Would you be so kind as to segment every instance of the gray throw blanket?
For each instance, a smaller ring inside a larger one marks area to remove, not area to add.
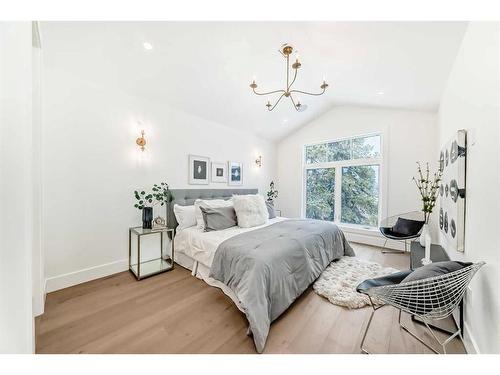
[[[345,255],[354,256],[354,252],[346,240],[342,231],[334,223],[317,220],[297,220],[293,219],[276,223],[263,228],[237,235],[221,243],[216,251],[209,275],[228,286],[236,295],[245,311],[257,351],[261,353],[264,349],[271,322],[280,316],[320,275],[330,262]]]

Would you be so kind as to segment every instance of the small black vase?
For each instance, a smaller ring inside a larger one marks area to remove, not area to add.
[[[153,212],[153,208],[151,207],[144,207],[142,210],[142,223],[143,221],[142,228],[145,229],[150,229],[152,228]]]

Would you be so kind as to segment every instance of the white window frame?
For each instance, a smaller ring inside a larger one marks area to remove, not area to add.
[[[335,168],[335,217],[333,222],[340,227],[357,231],[364,231],[377,232],[378,228],[365,225],[344,223],[341,222],[341,201],[342,167],[357,166],[364,166],[379,165],[379,171],[378,225],[386,214],[387,207],[385,199],[387,188],[387,177],[385,165],[387,165],[386,159],[388,154],[385,140],[386,136],[386,132],[382,131],[365,133],[329,140],[307,143],[302,146],[302,174],[302,194],[301,215],[304,219],[306,215],[307,169],[330,168]],[[306,163],[306,150],[308,146],[342,141],[352,139],[369,137],[372,136],[380,136],[380,156],[375,158],[354,159],[338,161],[309,164]]]

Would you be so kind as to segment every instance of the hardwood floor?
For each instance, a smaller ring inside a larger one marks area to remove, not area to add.
[[[245,317],[222,292],[191,276],[189,271],[179,266],[172,271],[137,282],[128,271],[51,293],[47,297],[44,315],[36,319],[36,353],[255,353],[252,339],[246,335],[247,323]],[[272,324],[264,353],[360,353],[359,346],[364,328],[369,318],[370,308],[351,310],[331,304],[325,299],[317,295],[309,288],[281,317]],[[387,306],[376,312],[365,346],[373,353],[432,353],[426,347],[399,328],[397,310]],[[379,248],[353,244],[357,256],[399,269],[407,269],[409,262],[408,255],[382,254]],[[427,342],[435,345],[429,333],[420,325],[414,324],[406,314],[403,321]],[[464,353],[465,349],[457,338],[448,347],[449,353]]]

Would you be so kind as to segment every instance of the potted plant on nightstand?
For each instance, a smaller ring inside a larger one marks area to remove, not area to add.
[[[159,184],[154,184],[151,192],[147,192],[143,190],[139,192],[140,191],[134,190],[134,195],[137,202],[134,205],[134,207],[142,211],[142,228],[147,229],[152,229],[153,213],[153,206],[160,204],[162,206],[168,202],[170,195],[168,183],[162,182]]]
[[[417,178],[413,177],[413,179],[420,193],[423,206],[422,209],[424,216],[425,223],[422,229],[419,241],[422,247],[426,245],[425,240],[426,236],[429,232],[428,223],[430,216],[435,206],[439,187],[443,171],[439,169],[435,172],[431,180],[428,162],[426,165],[426,171],[424,176],[419,162],[417,162],[417,168],[418,174]]]

